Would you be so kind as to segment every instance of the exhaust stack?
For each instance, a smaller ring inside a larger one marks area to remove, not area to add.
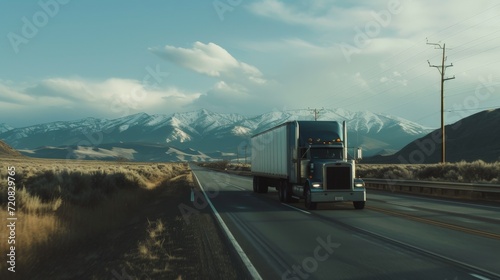
[[[347,155],[348,157],[347,137],[347,130],[346,121],[343,121],[343,138],[344,143],[343,152],[343,157],[344,161],[346,161],[348,160]]]

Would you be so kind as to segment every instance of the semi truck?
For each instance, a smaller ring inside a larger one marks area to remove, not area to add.
[[[342,125],[335,121],[290,121],[259,133],[251,137],[251,171],[253,178],[253,191],[257,193],[267,193],[269,187],[274,187],[278,192],[280,202],[288,203],[294,200],[304,199],[306,208],[311,210],[316,209],[318,203],[352,201],[355,209],[363,209],[366,201],[366,191],[363,179],[355,177],[355,159],[348,160],[347,143],[347,130],[345,120]]]

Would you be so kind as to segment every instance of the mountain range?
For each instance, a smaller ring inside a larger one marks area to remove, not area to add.
[[[310,110],[275,111],[249,117],[238,114],[228,114],[216,113],[203,109],[196,111],[183,113],[150,115],[145,113],[140,113],[115,119],[86,118],[81,120],[52,122],[19,128],[13,128],[6,124],[0,124],[0,139],[26,155],[35,157],[97,159],[120,159],[143,161],[173,161],[186,160],[203,161],[223,158],[250,157],[249,139],[251,135],[287,121],[298,120],[313,120],[314,116]],[[318,120],[326,120],[347,121],[349,136],[349,147],[362,147],[365,156],[387,153],[394,153],[412,141],[428,134],[432,129],[398,117],[369,112],[353,112],[341,109],[324,109],[319,112]]]

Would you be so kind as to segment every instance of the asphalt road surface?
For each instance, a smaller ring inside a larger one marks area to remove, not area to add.
[[[368,190],[366,209],[356,211],[350,202],[319,204],[318,210],[308,211],[303,206],[303,200],[297,203],[283,204],[279,202],[277,193],[272,187],[267,194],[252,193],[252,178],[212,171],[192,165],[192,169],[206,196],[196,192],[193,203],[198,207],[212,207],[205,201],[208,197],[212,205],[231,233],[235,243],[241,247],[241,254],[255,279],[353,279],[357,280],[380,279],[427,279],[457,280],[472,279],[500,279],[500,207],[450,201]]]

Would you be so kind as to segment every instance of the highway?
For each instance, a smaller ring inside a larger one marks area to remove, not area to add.
[[[352,203],[318,204],[318,210],[308,211],[303,207],[303,202],[286,204],[279,203],[277,193],[272,187],[267,194],[252,193],[252,178],[211,171],[191,164],[191,169],[206,195],[197,194],[193,202],[198,207],[209,207],[204,201],[207,197],[240,248],[255,279],[353,279],[357,280],[380,279],[440,279],[444,280],[483,279],[500,279],[500,207],[433,199],[372,190],[367,190],[367,207],[362,210],[354,210]]]

